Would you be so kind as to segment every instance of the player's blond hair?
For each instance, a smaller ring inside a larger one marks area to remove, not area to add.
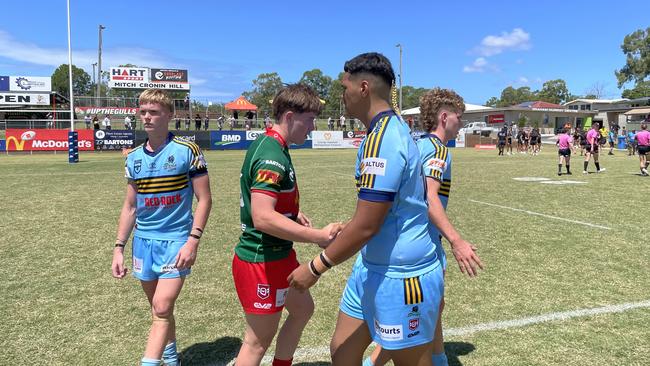
[[[173,112],[173,102],[171,98],[168,93],[163,90],[159,89],[146,89],[140,94],[139,99],[139,105],[148,104],[159,104],[164,107],[165,107],[171,112]]]
[[[465,105],[462,97],[454,91],[450,89],[444,89],[437,87],[425,93],[420,99],[420,118],[426,131],[430,132],[436,129],[439,123],[438,114],[441,108],[446,107],[457,113],[463,113],[465,110]]]

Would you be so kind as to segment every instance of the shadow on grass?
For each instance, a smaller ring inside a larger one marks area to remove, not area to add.
[[[461,366],[463,365],[458,356],[463,356],[468,354],[475,350],[475,346],[473,344],[464,342],[445,342],[445,352],[447,356],[449,366]]]
[[[181,351],[181,357],[183,365],[190,366],[211,366],[216,364],[221,365],[227,364],[235,358],[242,344],[242,340],[240,338],[232,337],[223,337],[211,342],[197,343]]]

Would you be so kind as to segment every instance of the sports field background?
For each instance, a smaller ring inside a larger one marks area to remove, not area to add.
[[[573,155],[573,176],[557,177],[557,150],[547,145],[538,157],[520,155],[497,157],[494,150],[455,149],[449,215],[464,237],[477,245],[486,269],[474,280],[462,277],[448,249],[450,262],[446,287],[445,329],[461,330],[472,325],[527,318],[551,313],[649,301],[650,297],[648,227],[649,178],[638,176],[638,158],[623,152],[601,157],[605,173],[583,175],[581,157]],[[0,251],[3,263],[0,267],[0,365],[135,365],[142,355],[150,321],[147,302],[138,282],[130,276],[121,281],[111,278],[110,265],[118,217],[124,195],[123,158],[119,153],[82,153],[78,164],[68,165],[66,155],[0,155],[0,184],[4,195],[0,203]],[[200,246],[198,259],[176,306],[179,346],[185,365],[223,365],[232,361],[240,345],[245,325],[231,278],[230,266],[239,231],[239,173],[244,151],[211,151],[207,153],[213,198],[213,210]],[[626,311],[552,321],[498,330],[469,331],[445,338],[450,365],[650,365],[650,305]],[[293,150],[292,154],[301,194],[301,207],[318,227],[333,221],[347,220],[354,211],[356,197],[353,178],[355,150]],[[335,323],[339,300],[352,260],[327,272],[312,291],[317,309],[303,336],[295,361],[301,365],[329,365],[328,345]],[[566,179],[588,183],[559,185],[516,181],[513,177],[545,177],[554,181]],[[295,244],[299,259],[308,260],[319,251],[314,244]],[[600,225],[608,229],[552,219],[556,217]],[[548,215],[540,216],[493,206],[497,205]],[[130,258],[130,245],[124,255]]]

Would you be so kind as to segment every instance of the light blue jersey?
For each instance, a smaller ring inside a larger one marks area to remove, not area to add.
[[[393,202],[381,228],[366,244],[362,250],[363,264],[371,271],[382,273],[387,277],[398,278],[414,277],[432,270],[438,263],[435,240],[429,226],[426,198],[420,157],[418,149],[410,134],[409,126],[391,110],[378,114],[371,122],[367,136],[359,147],[356,166],[356,177],[359,199],[376,202]]]
[[[174,136],[170,132],[166,144],[154,152],[147,151],[144,147],[146,143],[136,148],[127,155],[125,166],[125,178],[137,185],[136,226],[134,236],[146,239],[181,241],[185,242],[190,232],[193,219],[192,213],[193,191],[191,179],[200,175],[207,174],[207,165],[200,149],[196,144]]]
[[[423,169],[425,177],[434,179],[440,182],[440,187],[438,192],[438,196],[445,210],[446,210],[450,193],[452,172],[451,166],[452,162],[451,154],[447,146],[441,141],[439,137],[433,134],[429,134],[422,137],[417,143],[421,156]],[[438,258],[446,269],[446,255],[442,247],[441,238],[441,234],[436,226],[431,224],[436,236],[440,241],[436,243]]]

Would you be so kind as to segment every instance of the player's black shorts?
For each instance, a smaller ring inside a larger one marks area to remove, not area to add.
[[[507,141],[508,144],[512,144],[512,138],[508,138]]]
[[[637,151],[639,155],[645,155],[649,153],[650,153],[650,146],[646,145],[641,145],[639,146]]]
[[[498,146],[503,146],[505,145],[505,141],[503,140],[499,140],[498,142]]]
[[[537,145],[537,141],[535,140],[531,140],[530,143],[530,145]]]
[[[571,149],[559,149],[558,151],[558,155],[565,156],[565,157],[571,155]]]
[[[599,152],[599,146],[596,142],[593,146],[593,151],[591,151],[591,146],[592,145],[588,144],[585,146],[586,152],[594,154]]]

